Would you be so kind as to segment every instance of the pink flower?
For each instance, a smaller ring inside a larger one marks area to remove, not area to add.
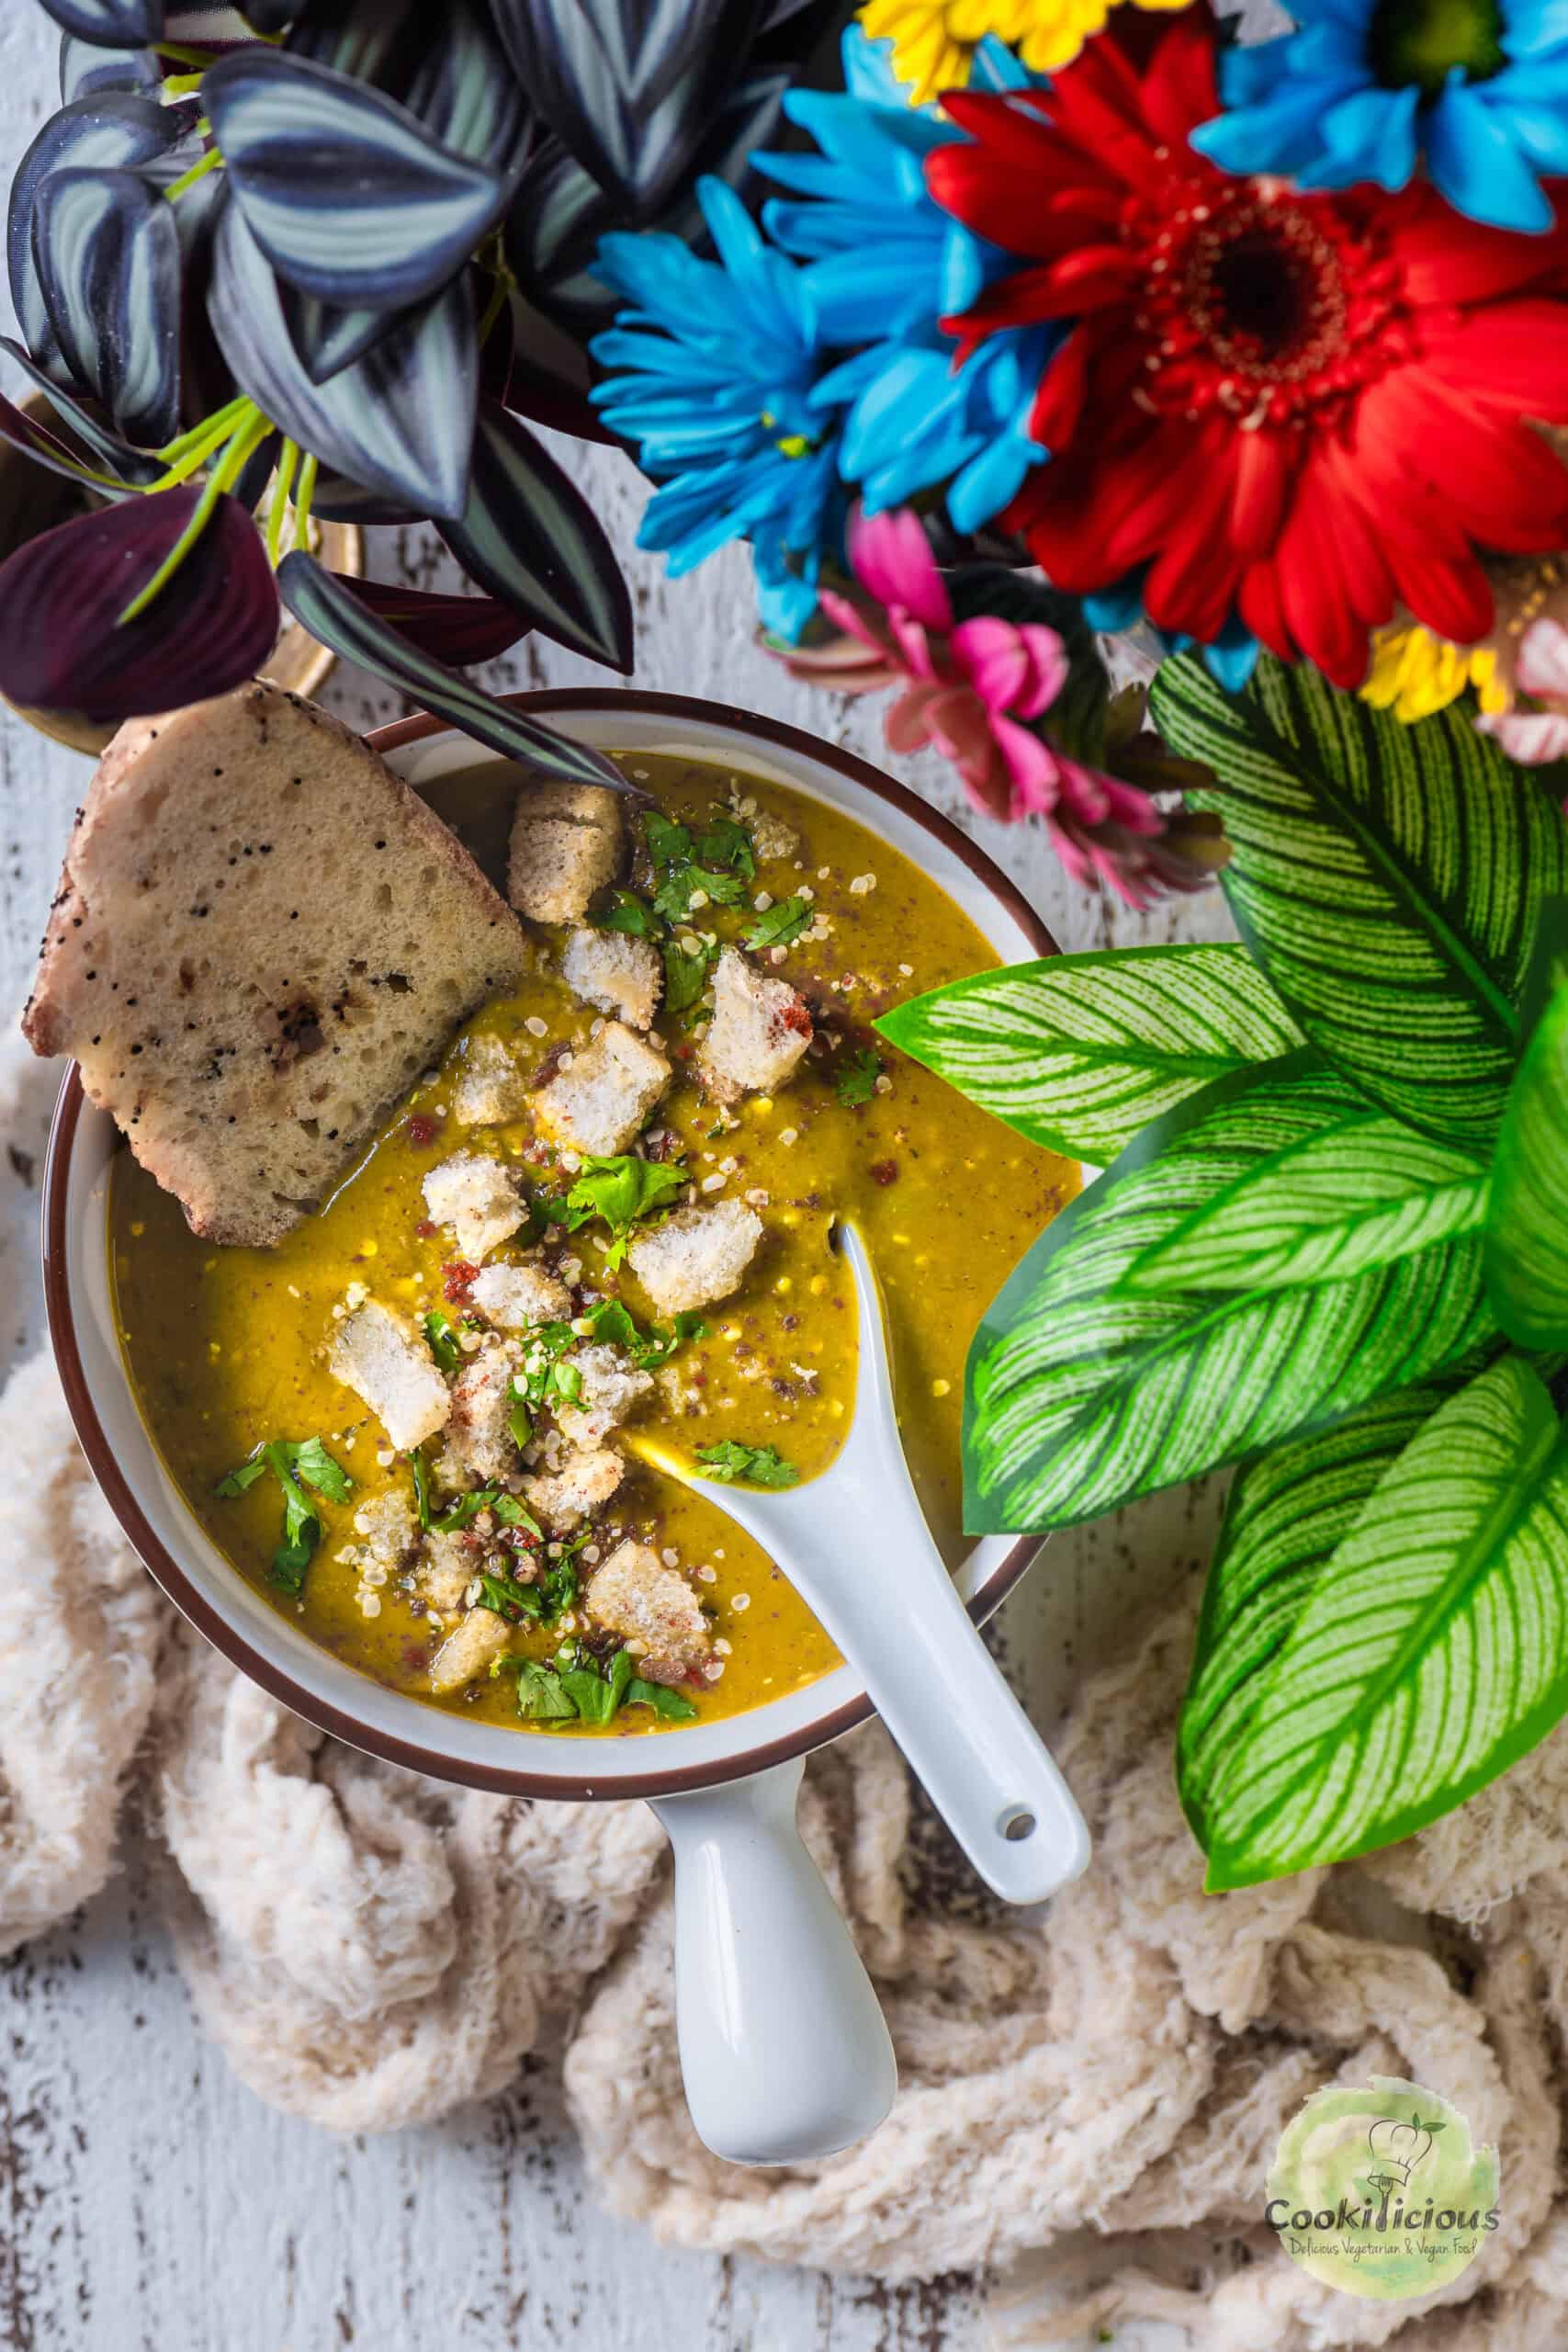
[[[1145,793],[1066,757],[1034,725],[1055,701],[1069,675],[1066,650],[1057,631],[1043,623],[1016,624],[989,614],[957,622],[948,592],[918,515],[907,509],[868,517],[857,507],[849,527],[849,554],[860,593],[852,596],[824,588],[820,606],[843,635],[823,645],[773,648],[793,673],[854,694],[897,689],[884,721],[886,744],[899,755],[935,747],[955,766],[970,799],[982,813],[1007,823],[1038,814],[1070,875],[1086,885],[1097,876],[1130,903],[1141,905],[1163,888],[1184,887],[1180,857],[1163,858],[1149,847],[1167,829]]]
[[[1515,665],[1516,687],[1544,706],[1539,711],[1516,709],[1480,716],[1475,722],[1479,729],[1495,737],[1508,756],[1525,765],[1542,765],[1568,756],[1568,629],[1556,620],[1542,616],[1535,621],[1522,638]]]

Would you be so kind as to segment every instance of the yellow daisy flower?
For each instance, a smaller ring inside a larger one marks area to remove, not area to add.
[[[908,87],[911,105],[925,105],[945,89],[962,87],[968,82],[975,48],[990,33],[1016,51],[1031,71],[1050,74],[1072,62],[1087,40],[1105,28],[1111,8],[1122,0],[869,0],[858,17],[867,39],[892,40],[894,74]],[[1132,0],[1138,7],[1168,11],[1190,5],[1190,0]]]
[[[1402,722],[1414,723],[1449,706],[1471,686],[1476,688],[1483,711],[1493,713],[1508,709],[1511,699],[1506,682],[1498,677],[1497,653],[1493,646],[1459,647],[1417,624],[1411,624],[1382,629],[1374,635],[1371,665],[1359,695],[1376,707],[1392,711]]]

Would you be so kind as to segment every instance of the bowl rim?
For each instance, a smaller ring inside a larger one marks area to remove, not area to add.
[[[581,1781],[480,1764],[370,1725],[310,1690],[255,1649],[244,1633],[205,1598],[151,1525],[119,1465],[96,1406],[77,1339],[68,1272],[69,1179],[82,1114],[88,1105],[78,1066],[72,1062],[62,1083],[45,1156],[41,1207],[42,1270],[47,1324],[67,1408],[91,1473],[148,1573],[180,1612],[229,1662],[306,1722],[353,1747],[430,1778],[511,1796],[575,1802],[675,1795],[715,1788],[807,1754],[871,1719],[875,1710],[865,1693],[784,1736],[745,1744],[743,1726],[767,1712],[765,1704],[736,1715],[737,1745],[733,1752],[697,1764],[625,1774],[596,1785],[592,1754],[602,1743],[586,1741]],[[823,738],[732,704],[638,689],[591,687],[511,692],[498,698],[529,716],[643,714],[660,719],[727,727],[836,771],[940,840],[1002,906],[1042,958],[1062,952],[1042,918],[1010,876],[943,813],[870,763]],[[998,1609],[1037,1554],[1041,1538],[1030,1532],[1020,1536],[966,1603],[971,1617],[981,1623]],[[461,731],[435,714],[420,713],[368,732],[365,742],[381,756],[433,736]],[[476,742],[476,759],[505,757]]]

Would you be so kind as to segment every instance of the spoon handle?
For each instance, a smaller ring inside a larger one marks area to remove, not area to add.
[[[996,1667],[964,1607],[908,1490],[908,1510],[885,1489],[877,1565],[846,1562],[845,1570],[802,1585],[804,1595],[839,1647],[856,1666],[886,1727],[978,1874],[1003,1899],[1019,1904],[1041,1901],[1083,1871],[1090,1847],[1081,1815],[1050,1753]]]

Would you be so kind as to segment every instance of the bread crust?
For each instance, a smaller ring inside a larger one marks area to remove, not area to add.
[[[455,836],[343,722],[301,698],[260,680],[220,698],[123,726],[107,747],[75,821],[22,1029],[37,1054],[75,1056],[88,1096],[116,1118],[141,1165],[181,1201],[193,1231],[222,1243],[271,1244],[310,1213],[403,1091],[486,997],[519,984],[528,960],[521,925]]]

